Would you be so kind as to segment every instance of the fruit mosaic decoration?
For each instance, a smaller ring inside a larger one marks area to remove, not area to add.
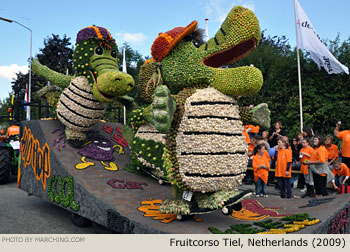
[[[254,95],[260,90],[263,80],[261,72],[253,66],[234,68],[218,68],[244,58],[256,47],[260,40],[260,30],[258,21],[253,12],[245,8],[239,6],[232,9],[215,36],[205,44],[201,37],[195,20],[186,27],[177,27],[165,33],[160,33],[153,43],[151,50],[152,58],[141,67],[138,88],[138,96],[147,106],[132,112],[135,114],[130,122],[131,128],[136,129],[132,147],[132,164],[150,172],[161,181],[166,180],[171,183],[174,193],[174,198],[163,201],[159,210],[165,213],[175,213],[179,215],[191,214],[195,208],[200,212],[226,207],[238,194],[237,188],[244,177],[248,161],[247,146],[243,132],[242,117],[246,122],[250,121],[268,127],[270,123],[269,112],[265,103],[252,109],[240,109],[235,97]],[[163,148],[159,151],[162,155],[161,160],[150,152],[156,144]],[[184,191],[193,192],[192,198],[188,201],[181,199]],[[245,196],[237,196],[241,198],[234,202],[238,204]],[[139,143],[144,144],[140,148]]]
[[[34,73],[43,77],[59,87],[65,88],[59,98],[56,111],[58,119],[67,127],[65,131],[68,142],[77,147],[82,145],[86,138],[86,132],[92,128],[103,116],[106,108],[106,104],[121,98],[129,92],[134,86],[134,79],[129,75],[119,71],[117,55],[118,54],[117,45],[112,37],[106,28],[94,26],[89,26],[79,31],[77,37],[75,51],[73,55],[73,61],[76,72],[75,76],[70,76],[58,73],[40,64],[36,58],[32,65]]]

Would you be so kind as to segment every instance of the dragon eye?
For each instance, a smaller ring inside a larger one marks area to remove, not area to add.
[[[111,52],[111,56],[114,58],[117,58],[117,54],[116,50],[112,50]]]
[[[196,41],[192,41],[193,45],[197,48],[201,47],[200,46],[200,44]]]
[[[99,46],[95,48],[95,53],[98,55],[102,55],[103,53],[103,48],[100,46]]]

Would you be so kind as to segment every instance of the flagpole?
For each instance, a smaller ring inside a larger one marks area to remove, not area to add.
[[[205,29],[206,35],[206,41],[207,43],[209,39],[208,24],[209,19],[207,18],[205,19],[206,27],[206,31]]]
[[[298,74],[299,92],[300,113],[300,122],[301,132],[303,132],[303,117],[302,100],[302,95],[301,82],[301,78],[300,61],[298,37],[297,23],[296,16],[296,0],[294,0],[294,13],[295,19],[296,37],[297,55]]]
[[[125,48],[125,44],[123,47],[123,69],[122,69],[124,73],[127,73],[126,62]],[[123,106],[123,123],[126,124],[126,108],[127,107]]]

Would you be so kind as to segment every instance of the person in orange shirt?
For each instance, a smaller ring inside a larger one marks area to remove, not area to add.
[[[339,132],[339,129],[341,125],[341,122],[338,122],[334,131],[334,134],[337,138],[342,140],[341,154],[342,156],[342,162],[345,164],[349,167],[350,167],[350,130],[344,130]]]
[[[267,159],[270,163],[270,161],[271,159],[269,154],[267,150],[269,150],[269,144],[265,141],[263,139],[259,139],[257,143],[257,145],[260,145],[261,144],[265,146],[265,150],[266,150],[264,153],[264,155]]]
[[[280,188],[280,194],[281,198],[291,198],[292,196],[291,185],[290,181],[291,177],[292,155],[292,152],[288,145],[288,144],[284,138],[279,138],[277,142],[278,146],[275,153],[274,158],[276,165],[275,172],[275,176],[278,180],[279,190]]]
[[[254,149],[253,163],[254,179],[256,186],[256,196],[259,197],[259,196],[268,197],[267,192],[267,184],[270,166],[270,160],[265,157],[267,156],[263,154],[267,152],[264,144],[258,144]]]
[[[333,175],[334,175],[334,179],[332,180],[333,186],[337,190],[339,186],[346,183],[349,184],[350,171],[346,164],[342,163],[340,159],[337,159],[334,163],[334,167],[332,171]]]
[[[13,135],[19,135],[20,133],[20,127],[16,125],[14,125],[10,126],[7,130],[7,138],[8,138]]]
[[[328,164],[331,171],[332,171],[334,163],[335,160],[338,159],[339,155],[338,154],[338,146],[334,145],[333,142],[333,137],[328,135],[326,138],[325,145],[326,143],[326,148],[328,155]]]
[[[242,134],[244,137],[245,135],[245,140],[249,146],[250,142],[251,144],[250,138],[248,133],[244,130]]]
[[[300,149],[300,156],[299,156],[301,164],[300,169],[300,171],[304,174],[306,187],[306,192],[303,196],[302,194],[302,198],[309,196],[311,197],[315,197],[314,188],[313,184],[310,184],[310,176],[311,172],[308,171],[308,166],[304,164],[305,162],[309,161],[314,150],[313,149],[310,145],[309,147],[309,140],[305,138],[301,140],[301,143],[303,148]]]
[[[254,149],[256,146],[259,140],[259,138],[260,137],[256,136],[251,139],[251,143],[249,144],[248,145],[248,156],[251,157],[255,154],[252,153],[254,153]]]
[[[256,146],[259,139],[259,138],[260,137],[256,136],[251,139],[251,143],[249,144],[248,145],[248,157],[249,155],[248,167],[252,167],[252,160],[254,153],[254,149]],[[250,170],[248,170],[247,169],[245,178],[243,180],[244,183],[247,184],[252,184],[253,182],[253,172]]]
[[[312,172],[312,178],[314,183],[314,187],[316,195],[316,197],[327,196],[328,194],[326,187],[327,179],[327,173],[330,173],[330,171],[327,164],[327,160],[328,154],[326,149],[324,145],[325,144],[324,139],[322,136],[314,136],[314,150],[312,154],[311,153],[310,161],[306,163],[308,165]],[[315,165],[311,168],[310,165]]]
[[[260,127],[259,126],[255,126],[250,124],[249,125],[245,125],[244,130],[244,131],[248,133],[250,140],[253,140],[251,139],[259,134]]]

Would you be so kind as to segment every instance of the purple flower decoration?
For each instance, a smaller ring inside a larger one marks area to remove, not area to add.
[[[77,36],[76,43],[76,44],[83,40],[86,40],[90,38],[94,38],[102,40],[113,40],[113,39],[111,35],[106,28],[95,26],[91,26],[84,28],[79,31]]]
[[[105,139],[96,139],[81,149],[78,153],[83,156],[99,161],[110,161],[114,160],[113,153],[114,152],[113,145],[109,140]]]

